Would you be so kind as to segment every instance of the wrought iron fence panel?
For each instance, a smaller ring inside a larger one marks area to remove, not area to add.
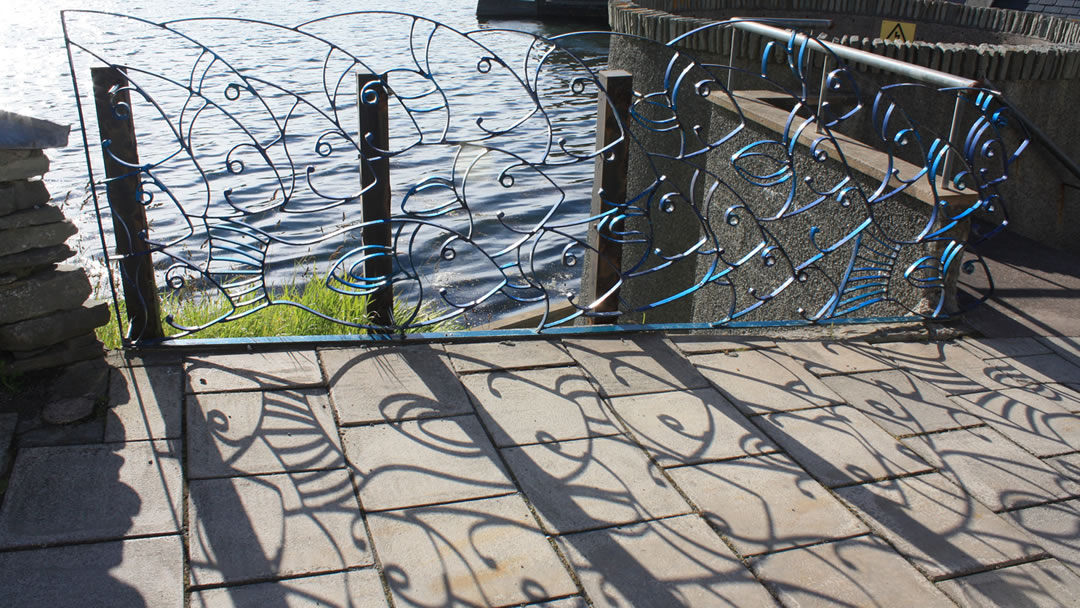
[[[126,299],[128,341],[190,334],[277,306],[295,306],[346,326],[401,334],[531,308],[537,310],[534,332],[597,322],[680,322],[690,326],[805,323],[885,317],[943,317],[955,312],[955,275],[975,270],[980,261],[972,246],[1008,223],[1000,188],[1028,139],[998,93],[974,87],[942,88],[890,78],[844,62],[813,37],[767,42],[753,61],[733,64],[689,51],[695,36],[741,36],[730,21],[686,33],[666,44],[605,32],[579,32],[550,37],[506,30],[462,31],[423,17],[392,12],[339,14],[292,26],[225,17],[158,22],[94,11],[65,11],[63,19],[99,225],[118,245],[110,270],[116,300]],[[363,298],[371,315],[342,316],[315,307],[279,285],[295,272],[345,298]],[[196,322],[181,317],[176,304],[185,298],[213,311]],[[398,43],[394,48],[364,44],[371,27]],[[98,89],[98,119],[91,112],[90,68]],[[124,128],[134,133],[129,147],[120,144]],[[120,203],[126,183],[135,202]],[[161,304],[166,331],[156,327]]]

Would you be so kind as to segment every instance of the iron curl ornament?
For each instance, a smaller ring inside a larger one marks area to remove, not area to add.
[[[464,327],[527,309],[536,312],[535,333],[600,322],[667,324],[684,328],[948,317],[960,310],[955,293],[958,274],[987,270],[974,248],[1009,222],[1001,188],[1029,139],[1004,98],[988,87],[939,87],[877,75],[848,65],[820,40],[796,33],[768,43],[752,61],[728,62],[689,51],[694,36],[737,35],[743,20],[716,22],[663,44],[627,34],[583,31],[548,37],[498,28],[463,31],[421,16],[392,12],[358,12],[323,17],[292,26],[239,18],[190,18],[161,22],[96,11],[64,11],[64,28],[102,241],[121,232],[140,241],[145,251],[121,254],[109,265],[116,300],[127,258],[149,256],[156,271],[155,293],[137,292],[137,301],[160,301],[173,338],[279,306],[293,306],[343,325],[402,335],[456,320]],[[298,270],[344,298],[392,299],[391,318],[342,318],[290,298],[279,285]],[[122,72],[126,84],[109,91],[110,120],[131,120],[138,135],[137,156],[87,135],[97,132],[85,81],[91,67]],[[136,178],[146,226],[128,226],[104,196],[112,183]],[[168,308],[182,296],[218,304],[214,319],[192,324]],[[625,71],[633,90],[625,103],[608,94],[614,67]],[[385,213],[374,213],[365,202],[379,191],[389,192]],[[378,127],[357,117],[382,106],[386,122]],[[127,338],[136,343],[150,335],[132,327]],[[108,175],[102,162],[124,168]],[[378,45],[363,34],[379,30]]]

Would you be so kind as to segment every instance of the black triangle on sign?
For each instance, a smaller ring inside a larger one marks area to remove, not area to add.
[[[908,41],[900,24],[896,23],[893,29],[889,33],[887,37],[888,39],[893,40],[898,38],[904,42],[908,42]]]

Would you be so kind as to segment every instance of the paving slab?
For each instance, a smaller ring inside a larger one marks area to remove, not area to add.
[[[782,412],[755,418],[755,422],[778,444],[813,476],[828,487],[867,482],[903,475],[930,471],[932,467],[854,408],[846,405],[791,412]]]
[[[863,515],[873,529],[933,580],[956,576],[1046,556],[1033,538],[970,497],[960,488],[938,473],[837,489],[836,494]]]
[[[338,433],[325,388],[258,392],[197,394],[187,397],[187,421],[188,479],[345,468],[345,464]]]
[[[1068,383],[1080,381],[1080,366],[1072,363],[1056,353],[1017,357],[1012,357],[1008,359],[997,359],[991,361],[1006,362],[1021,373],[1027,381],[1017,385],[1019,386],[1037,383],[1043,384],[1052,383]]]
[[[373,538],[396,606],[510,606],[573,594],[578,589],[519,495],[377,513],[368,517]]]
[[[236,583],[335,571],[372,565],[374,561],[350,478],[345,470],[200,480],[189,482],[188,519],[191,583],[195,587],[225,583]]]
[[[561,367],[543,369],[471,374],[463,378],[463,383],[475,405],[476,410],[497,446],[520,445],[615,434],[621,433],[621,429],[607,413],[597,393],[579,367]]]
[[[626,338],[563,339],[563,343],[571,354],[594,380],[604,396],[615,396],[689,389],[706,387],[708,383],[681,354],[658,335],[645,334]]]
[[[251,353],[187,357],[185,364],[185,372],[187,376],[187,391],[193,393],[255,390],[270,390],[278,388],[299,388],[324,384],[320,368],[314,351],[297,350],[285,352]]]
[[[500,461],[497,452],[485,434],[478,420],[471,415],[451,418],[420,420],[343,429],[343,442],[347,458],[356,477],[361,502],[366,510],[387,510],[504,494],[515,490]]]
[[[937,607],[954,608],[954,604],[913,567],[881,540],[870,535],[771,554],[753,559],[752,565],[761,580],[777,594],[785,604],[802,608],[833,606],[872,606],[876,608]]]
[[[690,512],[689,506],[638,446],[621,437],[596,438],[509,448],[501,452],[547,530],[562,533],[636,522]]]
[[[786,355],[778,351],[762,350],[712,354],[692,357],[691,361],[713,386],[723,393],[743,412],[751,414],[816,407],[839,403],[843,401],[819,380]]]
[[[713,353],[765,348],[776,348],[776,343],[773,339],[757,336],[716,336],[700,334],[690,334],[686,335],[669,335],[668,340],[672,343],[682,352],[688,355]]]
[[[916,377],[897,370],[843,376],[833,376],[822,379],[824,383],[852,406],[859,410],[891,434],[897,437],[959,428],[980,424],[981,420],[953,402],[944,391]]]
[[[904,440],[905,444],[925,458],[944,474],[994,511],[999,511],[1066,498],[1080,494],[1080,485],[1071,481],[1054,469],[1020,448],[992,429],[983,427],[952,431]]]
[[[1051,466],[1073,481],[1080,482],[1080,453],[1073,453],[1065,455],[1043,459],[1043,461]]]
[[[454,369],[461,373],[470,373],[480,371],[523,369],[542,367],[575,365],[575,361],[556,342],[545,340],[505,340],[498,342],[486,342],[470,344],[448,344],[443,346]]]
[[[1071,337],[1054,336],[1050,337],[1043,337],[1037,338],[1058,354],[1074,365],[1080,365],[1080,337]]]
[[[373,568],[283,580],[279,581],[209,589],[191,593],[190,608],[260,608],[266,606],[283,606],[289,608],[311,608],[328,606],[358,608],[388,608],[389,604],[386,599],[378,571]]]
[[[984,360],[1002,358],[1046,354],[1052,352],[1049,345],[1034,337],[1008,337],[1004,338],[967,338],[957,341],[958,344]]]
[[[330,394],[341,424],[355,424],[413,419],[471,413],[472,407],[445,354],[438,346],[417,345],[382,348],[336,349],[321,350],[320,354],[330,386]]]
[[[730,550],[697,515],[684,516],[627,526],[561,536],[558,541],[595,607],[620,606],[779,606]]]
[[[28,448],[19,451],[0,515],[0,547],[4,548],[118,539],[130,536],[177,533],[182,527],[182,478],[179,443],[175,441],[154,441],[121,444]]]
[[[1030,380],[1007,363],[1000,360],[987,361],[954,342],[906,342],[881,344],[875,347],[891,359],[897,368],[908,372],[930,383],[951,395],[999,389],[1029,384]]]
[[[184,604],[184,569],[183,542],[179,535],[157,537],[0,553],[0,585],[7,600],[22,608],[53,608],[66,606],[183,608]]]
[[[754,457],[673,469],[668,472],[675,482],[699,508],[714,527],[744,556],[749,556],[864,534],[870,530],[823,487],[785,454],[771,454]]]
[[[1080,418],[1060,405],[1034,391],[1022,389],[1006,389],[998,392],[975,393],[956,397],[957,402],[982,418],[992,427],[1026,450],[1038,456],[1051,456],[1080,450]]]
[[[971,575],[937,583],[938,587],[948,595],[962,608],[987,608],[991,607],[1012,608],[1021,606],[1033,608],[1080,607],[1080,576],[1070,571],[1056,560],[1049,559]]]
[[[182,437],[181,414],[183,394],[183,373],[180,365],[166,366],[147,366],[114,368],[111,373],[109,389],[109,406],[105,429],[105,441],[129,441],[153,439],[173,439]]]
[[[862,347],[850,343],[823,341],[783,341],[778,343],[779,348],[810,372],[818,376],[889,370],[893,368],[892,363],[872,347]]]
[[[611,399],[612,407],[625,423],[634,436],[662,466],[673,466],[736,458],[743,456],[777,451],[776,446],[713,387],[688,391],[616,397]]]
[[[1009,515],[1019,527],[1036,538],[1043,548],[1080,576],[1080,500],[1071,500],[1058,503],[1022,509],[1010,512]]]

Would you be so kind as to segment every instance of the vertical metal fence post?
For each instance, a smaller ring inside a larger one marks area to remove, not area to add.
[[[368,310],[375,324],[389,326],[393,324],[393,294],[389,278],[393,271],[392,232],[389,220],[391,213],[391,198],[389,158],[382,152],[389,149],[388,120],[388,89],[382,84],[379,76],[372,74],[357,74],[357,88],[361,152],[362,218],[365,223],[376,222],[363,228],[363,242],[370,257],[364,262],[364,276],[370,281],[385,281],[384,285],[369,299]]]
[[[828,78],[828,71],[830,60],[830,56],[827,51],[823,51],[822,66],[822,70],[820,82],[816,113],[816,130],[819,134],[823,132],[824,125],[823,124],[822,109],[826,102]]]
[[[596,156],[594,171],[594,187],[591,206],[591,215],[595,216],[610,210],[612,205],[626,203],[629,148],[629,111],[633,94],[631,73],[620,70],[606,70],[599,73],[599,80],[606,93],[601,92],[598,103],[597,126],[597,150],[610,147],[607,153]],[[596,255],[587,256],[588,267],[584,275],[592,278],[594,285],[591,295],[594,299],[609,294],[594,307],[595,312],[618,312],[618,291],[616,287],[620,279],[622,260],[622,245],[613,231],[611,216],[603,220],[597,230],[589,230],[589,244],[597,251]],[[615,323],[617,316],[592,317],[592,323]]]
[[[145,210],[140,200],[140,176],[138,155],[127,76],[117,68],[109,67],[91,68],[95,105],[104,159],[107,198],[110,207],[125,304],[128,327],[124,337],[129,341],[160,338],[164,336],[160,320],[160,306],[151,254],[152,250],[146,239],[149,230]]]
[[[949,148],[947,150],[943,165],[942,174],[943,188],[951,190],[956,190],[955,186],[952,182],[952,175],[954,162],[953,155],[959,153],[954,151],[954,146],[958,145],[957,139],[958,135],[957,125],[962,109],[962,105],[961,91],[957,91],[954,106],[953,113],[950,121],[948,139]]]

